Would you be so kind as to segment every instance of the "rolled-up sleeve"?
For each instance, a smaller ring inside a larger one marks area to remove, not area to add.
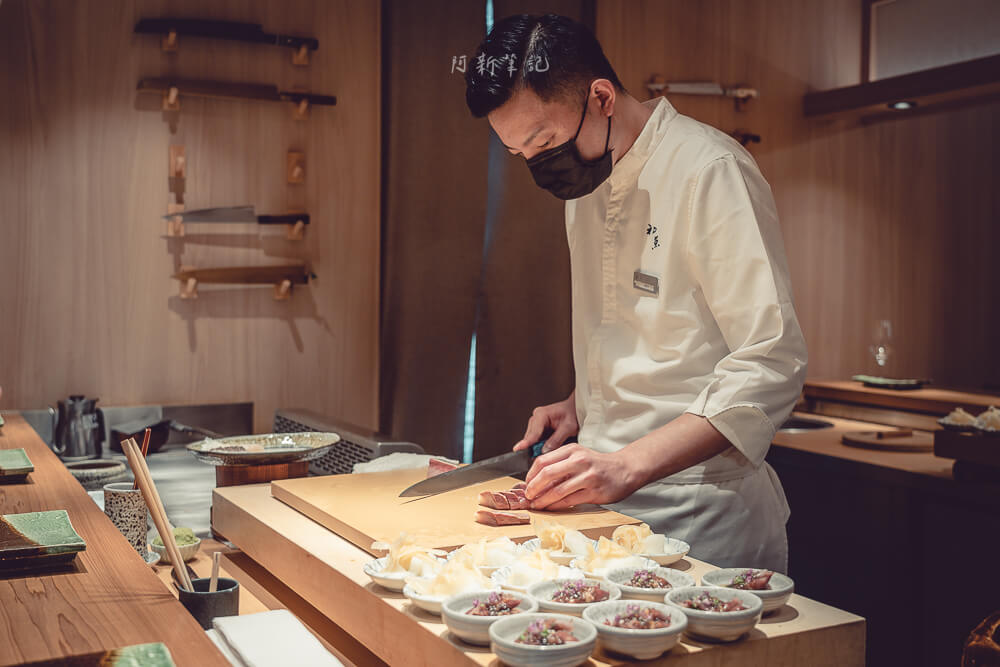
[[[689,269],[730,350],[715,366],[713,378],[686,411],[707,418],[755,467],[762,464],[777,427],[788,417],[803,387],[807,361],[806,345],[793,307],[788,267],[771,190],[749,157],[729,154],[711,161],[701,170],[691,188],[687,255]]]

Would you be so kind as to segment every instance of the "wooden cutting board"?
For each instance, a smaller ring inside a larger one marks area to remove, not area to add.
[[[370,547],[375,540],[391,541],[404,531],[415,537],[422,546],[449,550],[480,539],[506,536],[518,542],[536,536],[531,525],[493,527],[476,523],[473,516],[479,508],[477,500],[481,491],[509,490],[518,480],[507,477],[424,498],[398,498],[400,492],[426,476],[425,469],[386,472],[334,475],[274,481],[270,484],[273,496],[366,551],[376,554]],[[609,536],[618,525],[641,523],[636,519],[596,506],[591,505],[558,512],[527,512],[534,516],[555,521],[582,532],[595,539],[602,535]]]

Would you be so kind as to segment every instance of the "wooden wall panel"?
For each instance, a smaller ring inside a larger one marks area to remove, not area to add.
[[[1000,312],[995,306],[1000,189],[998,183],[998,103],[862,127],[802,118],[801,101],[804,92],[859,83],[861,3],[854,0],[803,3],[796,0],[709,0],[693,3],[676,0],[598,0],[596,33],[625,86],[640,99],[646,99],[645,82],[654,71],[673,81],[711,80],[757,87],[762,96],[739,113],[727,99],[672,96],[670,101],[682,112],[727,131],[742,129],[761,134],[763,141],[750,147],[775,194],[791,268],[797,311],[810,348],[809,377],[847,377],[854,373],[878,371],[867,352],[875,319],[891,319],[896,327],[896,359],[887,370],[890,374],[933,378],[937,383],[980,388],[1000,386],[1000,360],[994,352]]]
[[[113,0],[97,3],[9,0],[0,5],[0,258],[0,376],[5,408],[37,408],[75,392],[100,397],[103,404],[255,401],[255,429],[267,430],[277,406],[302,406],[373,427],[377,425],[378,355],[380,60],[378,3],[242,0],[206,3],[189,0]],[[256,225],[190,226],[184,241],[165,239],[162,216],[168,202],[167,146],[185,144],[188,164],[183,196],[188,209],[252,203],[263,213],[307,206],[313,221],[300,244],[260,232]],[[157,96],[136,96],[138,78],[170,74],[197,78],[272,83],[284,88],[301,87],[338,96],[337,107],[313,109],[307,122],[294,122],[289,105],[185,98],[176,123],[159,110]],[[315,35],[321,43],[308,68],[293,67],[288,49],[182,37],[178,54],[162,54],[157,37],[132,34],[136,19],[166,15],[260,22],[270,31]],[[270,288],[201,288],[197,301],[181,301],[172,273],[179,264],[210,266],[283,262],[304,258],[319,278],[284,302],[273,302]],[[292,148],[306,152],[307,173],[304,185],[285,184],[285,153]]]

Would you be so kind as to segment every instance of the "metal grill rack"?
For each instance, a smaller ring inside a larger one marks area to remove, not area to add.
[[[341,442],[324,456],[311,462],[309,468],[310,475],[348,474],[352,472],[354,464],[367,461],[396,452],[425,453],[422,447],[413,443],[388,441],[387,437],[359,426],[324,416],[308,410],[298,409],[278,409],[274,415],[273,429],[274,433],[311,432],[334,432],[341,436]]]

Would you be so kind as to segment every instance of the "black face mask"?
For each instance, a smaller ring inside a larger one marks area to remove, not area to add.
[[[612,118],[608,116],[608,129],[604,155],[589,161],[583,159],[580,155],[575,142],[586,116],[587,104],[586,100],[580,122],[573,138],[560,145],[544,151],[527,160],[527,164],[537,185],[564,200],[574,199],[591,193],[607,179],[613,168],[612,153],[608,148]]]

